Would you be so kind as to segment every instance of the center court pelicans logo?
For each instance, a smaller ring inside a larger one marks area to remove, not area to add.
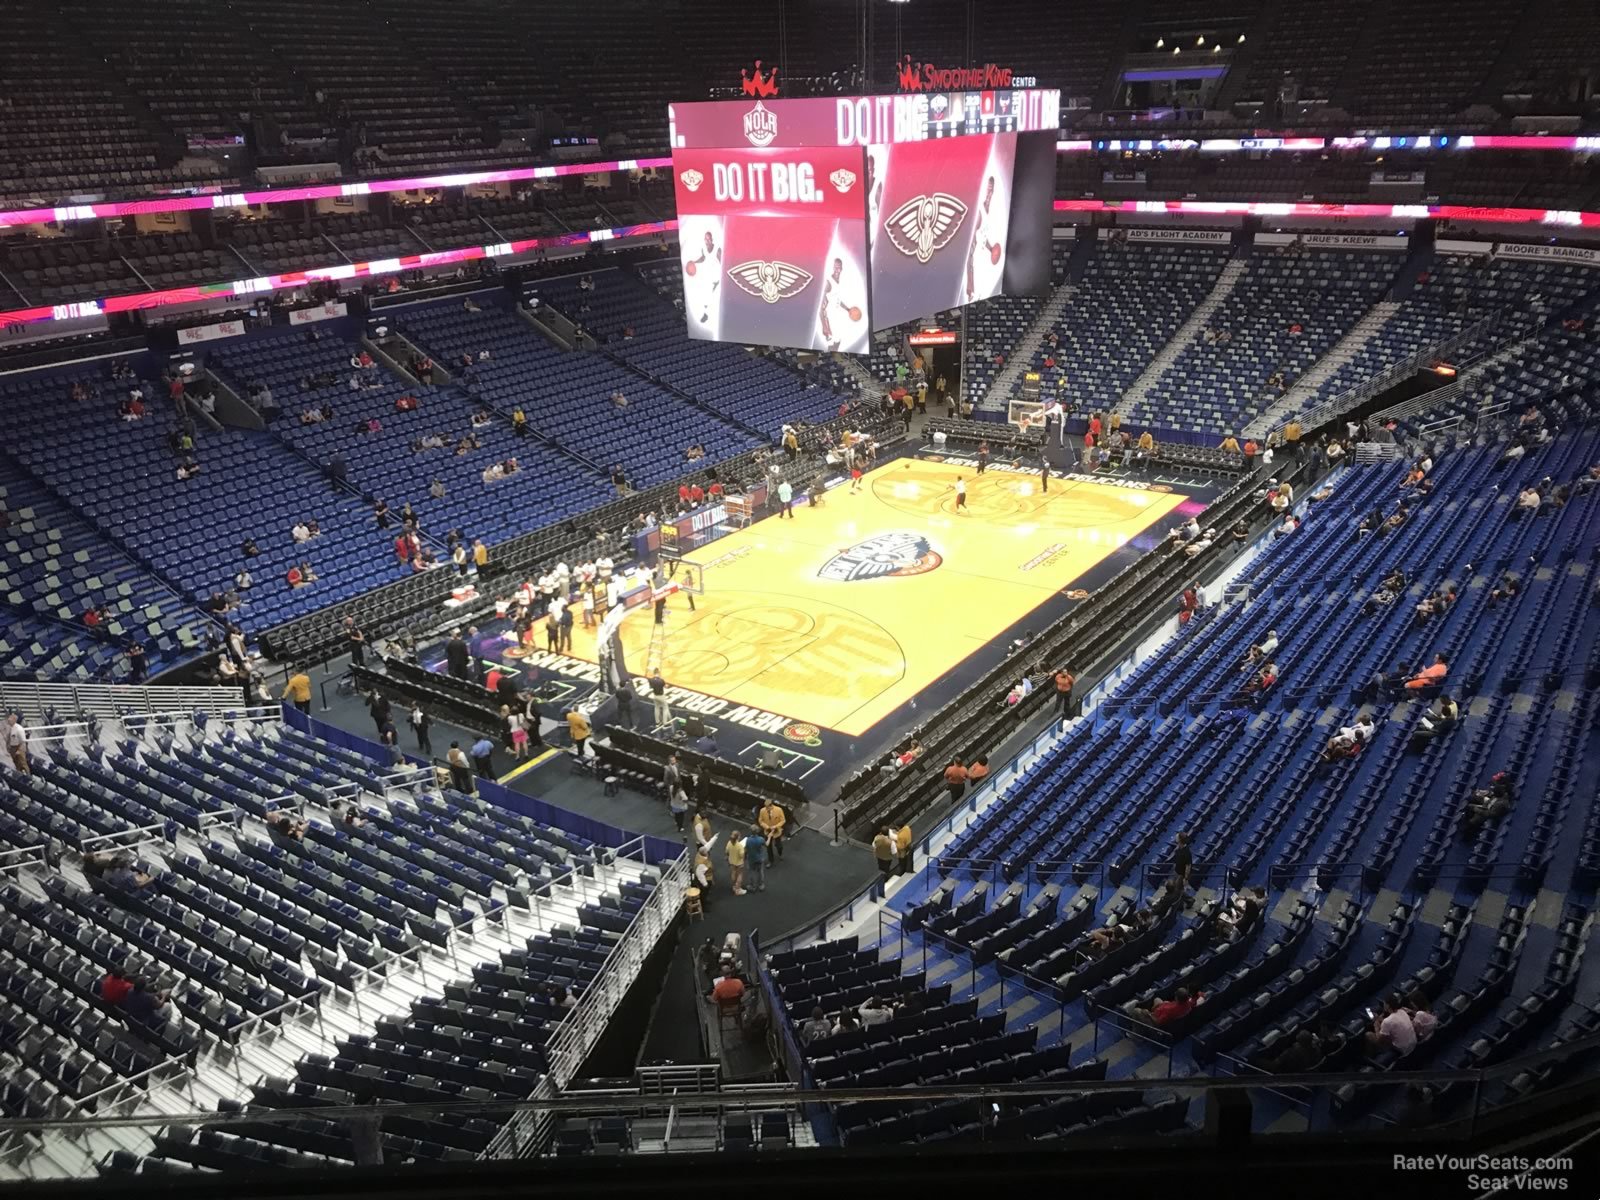
[[[777,116],[758,100],[754,108],[743,117],[744,136],[750,143],[758,148],[764,148],[771,144],[777,135]]]
[[[844,169],[840,169],[833,172],[828,178],[839,193],[846,194],[855,184],[857,177],[855,173]]]
[[[916,258],[919,263],[927,263],[935,252],[945,247],[953,238],[968,212],[967,205],[957,198],[945,193],[938,192],[913,197],[901,205],[885,219],[884,228],[892,244],[903,253]]]
[[[929,572],[939,567],[944,560],[924,535],[908,531],[897,531],[877,535],[839,552],[818,570],[818,578],[846,582],[896,576],[911,576]]]
[[[681,173],[680,180],[685,188],[692,193],[697,192],[704,181],[704,174],[694,169],[687,169]]]
[[[738,287],[770,304],[798,294],[812,281],[814,275],[797,266],[783,262],[752,260],[729,268],[728,273]]]

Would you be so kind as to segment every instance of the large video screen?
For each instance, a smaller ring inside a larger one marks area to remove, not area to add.
[[[690,337],[853,353],[869,352],[871,326],[862,152],[858,147],[789,149],[724,149],[678,151],[674,159],[686,322]]]
[[[848,97],[677,105],[670,109],[687,327],[693,338],[868,353],[872,331],[998,295],[1043,294],[1048,290],[1059,95],[1052,91],[1016,90],[908,96]]]
[[[1048,287],[1054,147],[1050,144],[1046,188],[1041,199],[1036,183],[1037,135],[997,134],[868,147],[868,196],[874,328],[881,329],[999,295],[1038,294]]]

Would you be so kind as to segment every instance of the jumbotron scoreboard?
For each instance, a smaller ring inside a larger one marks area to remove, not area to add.
[[[855,353],[869,353],[872,332],[929,313],[1000,295],[1039,295],[1048,290],[1059,92],[1042,88],[872,96],[703,102],[669,106],[687,326],[691,337]]]

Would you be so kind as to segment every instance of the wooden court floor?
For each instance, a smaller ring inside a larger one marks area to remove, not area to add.
[[[670,600],[665,676],[669,683],[855,736],[864,732],[1187,499],[1183,494],[1054,479],[1044,495],[1037,476],[990,471],[981,476],[956,465],[900,458],[864,476],[860,493],[836,487],[819,507],[796,506],[793,519],[768,518],[709,544],[688,557],[705,566],[705,592],[692,613],[683,595]],[[642,670],[651,633],[652,613],[647,605],[625,619],[621,634],[630,668]],[[577,656],[594,661],[594,636],[579,627],[572,646]],[[967,512],[958,514],[951,485],[959,474],[968,486]]]

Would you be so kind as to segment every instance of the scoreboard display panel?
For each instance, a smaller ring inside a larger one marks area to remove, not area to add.
[[[984,92],[712,102],[674,105],[669,108],[687,328],[693,338],[855,353],[869,353],[872,332],[916,316],[1000,295],[1041,294],[1047,290],[1059,96],[1053,90],[1021,89]]]

